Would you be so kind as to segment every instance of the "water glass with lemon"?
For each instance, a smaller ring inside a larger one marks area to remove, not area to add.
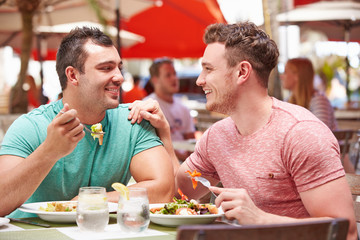
[[[103,231],[107,225],[109,221],[109,211],[107,198],[106,191],[104,187],[83,187],[79,189],[79,192],[77,210],[76,209],[77,214],[76,221],[78,226],[82,231],[97,232]]]
[[[119,197],[117,216],[117,221],[120,227],[123,231],[132,232],[141,232],[147,229],[150,221],[149,210],[149,202],[146,188],[128,188],[120,183],[114,183],[112,186],[115,190],[119,192],[120,198]]]

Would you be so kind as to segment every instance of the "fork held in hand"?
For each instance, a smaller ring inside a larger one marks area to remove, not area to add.
[[[83,123],[82,125],[83,125],[85,130],[90,133],[96,135],[103,135],[106,133],[104,132],[94,132],[86,127]],[[60,113],[62,114],[66,113],[65,112],[61,110]]]
[[[104,132],[94,132],[89,129],[83,124],[85,130],[92,134],[97,135],[103,135],[106,133]]]
[[[203,185],[208,188],[212,186],[211,185],[209,181],[205,178],[201,177],[194,177],[195,180],[199,182]],[[216,198],[217,196],[214,192],[210,191],[215,197]]]

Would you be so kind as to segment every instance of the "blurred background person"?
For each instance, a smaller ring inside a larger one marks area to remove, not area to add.
[[[181,100],[173,96],[180,90],[180,84],[172,60],[167,58],[155,59],[150,68],[150,81],[154,88],[154,92],[149,95],[145,99],[151,98],[158,101],[161,109],[170,125],[172,141],[180,141],[195,138],[195,128],[194,121],[190,114],[189,108],[182,104]],[[183,161],[192,153],[188,151],[174,150],[179,160]]]
[[[314,71],[313,66],[310,60],[306,58],[295,58],[288,60],[285,66],[285,71],[282,80],[283,87],[291,92],[288,102],[299,105],[308,109],[323,122],[332,130],[337,130],[337,125],[336,120],[334,115],[334,111],[328,98],[322,93],[318,91],[314,88]]]
[[[291,91],[288,102],[301,106],[309,110],[318,118],[323,122],[333,131],[338,129],[333,107],[324,93],[319,91],[314,88],[314,78],[315,74],[312,63],[308,58],[294,58],[288,60],[285,66],[285,70],[281,79],[283,88]],[[346,154],[343,160],[344,169],[347,172],[355,173],[354,165],[350,162],[348,154]]]
[[[133,87],[130,91],[126,92],[123,92],[122,101],[122,103],[131,103],[135,101],[136,100],[141,100],[146,97],[147,93],[146,92],[140,85],[140,77],[136,75],[134,76],[133,77]]]
[[[33,76],[29,75],[27,75],[25,82],[23,86],[24,90],[27,92],[28,100],[28,111],[30,111],[40,106],[41,105],[40,98],[41,92],[41,88],[38,88],[35,82],[35,80]]]

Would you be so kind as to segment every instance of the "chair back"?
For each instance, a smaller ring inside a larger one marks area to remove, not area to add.
[[[352,195],[355,196],[360,195],[360,175],[358,174],[346,173],[346,179],[349,185]]]
[[[341,156],[341,160],[343,160],[343,159],[347,153],[349,153],[351,143],[352,137],[353,139],[354,130],[333,130],[332,132],[337,139],[339,143],[340,147]]]
[[[334,219],[320,220],[281,224],[257,225],[249,225],[237,226],[221,224],[203,225],[184,225],[179,227],[177,231],[177,240],[225,240],[229,239],[246,240],[295,240],[345,240],[347,236],[349,223],[348,219],[339,218]]]
[[[355,213],[356,221],[359,222],[360,222],[360,202],[357,201],[358,196],[360,196],[360,175],[356,174],[346,173],[346,178],[350,188],[353,198],[354,201],[353,201]]]

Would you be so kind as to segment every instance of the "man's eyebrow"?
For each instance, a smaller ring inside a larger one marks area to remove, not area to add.
[[[201,62],[201,64],[203,67],[208,66],[213,66],[208,62]]]
[[[110,61],[112,60],[108,61],[101,62],[97,64],[96,65],[96,66],[100,66],[108,64],[116,65],[118,64],[114,61]],[[121,61],[119,65],[122,65],[122,61]]]

